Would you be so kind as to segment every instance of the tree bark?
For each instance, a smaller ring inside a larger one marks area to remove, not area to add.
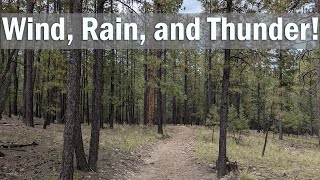
[[[183,121],[184,125],[188,124],[189,122],[189,111],[188,102],[189,104],[188,100],[189,98],[188,93],[189,95],[188,90],[188,59],[187,55],[188,53],[189,52],[185,51],[185,64],[184,81],[184,93],[185,97],[184,104],[184,110]]]
[[[17,59],[13,57],[15,55],[15,56],[19,55],[15,52],[19,50],[12,50],[8,55],[8,61],[6,66],[4,70],[4,72],[2,72],[0,82],[1,80],[2,84],[0,87],[0,119],[1,119],[3,111],[4,112],[6,99],[8,95],[9,87],[10,86],[13,73],[17,66],[17,62],[12,59]]]
[[[158,117],[158,134],[164,135],[163,134],[163,95],[161,91],[161,87],[162,73],[162,66],[161,54],[162,54],[161,50],[158,50],[157,54],[157,58],[160,62],[158,70],[158,90],[157,95]]]
[[[148,104],[149,106],[148,102],[149,92],[148,77],[148,73],[147,56],[148,51],[146,48],[144,51],[144,62],[145,60],[144,69],[144,77],[145,83],[144,100],[144,125],[147,125],[148,123],[148,112],[147,108],[148,110]]]
[[[231,67],[230,68],[231,54],[231,50],[226,48],[225,52],[225,56],[223,70],[222,90],[221,97],[221,104],[220,125],[219,145],[218,166],[218,177],[220,178],[226,175],[227,173],[226,163],[227,159],[226,152],[227,154],[227,149],[226,145],[227,141],[227,123],[228,119],[229,97],[229,82]],[[232,0],[227,0],[227,12],[231,12],[232,6]]]
[[[225,58],[223,72],[222,90],[221,99],[221,106],[220,125],[220,129],[219,146],[218,167],[218,177],[220,178],[226,175],[227,174],[226,163],[227,159],[226,156],[226,152],[227,132],[228,110],[229,106],[228,97],[229,99],[229,88],[230,68],[230,62],[231,50],[226,48],[225,53]]]
[[[281,49],[280,51],[280,55],[279,59],[280,63],[279,69],[280,73],[279,78],[279,86],[281,90],[280,89],[281,93],[281,99],[283,96],[282,88],[283,86],[283,68],[284,64]],[[282,117],[283,119],[282,114],[279,119],[278,125],[279,131],[279,140],[283,140],[283,122]],[[283,104],[281,101],[280,106],[280,110],[282,113],[283,109]]]
[[[94,171],[98,170],[97,169],[98,151],[99,145],[99,141],[100,121],[101,121],[100,117],[102,104],[103,86],[103,61],[104,63],[103,56],[103,50],[98,49],[100,50],[95,50],[95,62],[93,70],[93,88],[92,107],[93,111],[92,115],[92,119],[91,126],[92,126],[91,133],[90,145],[89,154],[89,168]]]
[[[77,164],[78,168],[82,170],[87,170],[87,163],[84,153],[81,130],[81,125],[79,119],[80,86],[81,66],[81,50],[70,50],[70,55],[69,70],[67,86],[68,87],[67,96],[67,107],[65,124],[64,137],[61,168],[60,179],[63,180],[73,180],[73,170],[74,172],[73,163],[74,151],[76,152]],[[69,4],[70,13],[82,13],[82,0],[71,0]],[[81,22],[74,22],[72,28],[76,28],[75,24],[81,24]]]
[[[207,108],[207,112],[208,114],[211,108],[214,103],[213,104],[213,99],[214,95],[213,90],[214,83],[213,83],[212,66],[212,49],[209,49],[208,52],[208,80],[207,79],[208,83],[208,96],[207,103],[208,103]]]
[[[99,138],[100,128],[102,104],[102,99],[104,82],[103,67],[104,61],[103,56],[104,50],[102,49],[96,49],[98,50],[94,50],[94,55],[95,61],[93,69],[93,83],[92,104],[92,114],[91,131],[91,135],[89,153],[89,159],[88,161],[89,169],[93,171],[97,171],[98,152],[99,146]],[[97,9],[97,13],[103,13],[103,8],[105,1],[106,0],[99,0],[98,2]]]
[[[314,117],[313,106],[312,98],[313,100],[312,93],[312,75],[310,72],[309,81],[309,90],[308,97],[309,113],[309,120],[310,124],[309,135],[312,136],[314,135],[313,126],[314,125],[313,121]]]
[[[156,77],[156,74],[154,68],[154,64],[149,64],[148,71],[148,80],[147,89],[148,87],[147,94],[147,102],[146,121],[148,126],[152,126],[153,125],[154,111],[155,90],[154,85]],[[151,59],[152,61],[155,59]],[[154,54],[153,57],[155,58]]]
[[[177,97],[174,95],[172,99],[172,121],[175,126],[177,123]],[[176,67],[176,59],[173,58],[174,62],[173,67],[174,65],[174,69],[172,73],[173,73],[173,80],[175,83],[176,77],[175,69]]]
[[[33,72],[34,51],[32,50],[25,50],[26,71],[25,78],[26,79],[25,83],[24,92],[25,96],[24,103],[25,113],[24,122],[27,126],[32,127],[34,127],[33,114],[33,91],[34,87]]]
[[[12,111],[13,115],[17,116],[18,114],[18,102],[17,104],[18,96],[18,89],[19,85],[18,78],[17,70],[17,66],[15,66],[15,68],[13,70],[13,86],[14,86],[13,90],[14,90],[12,106]],[[18,51],[16,51],[15,60],[17,65],[18,57],[17,59],[18,55]]]
[[[33,112],[33,100],[34,80],[34,74],[33,70],[34,58],[34,50],[28,49],[26,49],[25,52],[25,72],[24,76],[25,80],[24,93],[25,98],[24,99],[24,113],[25,111],[24,122],[25,124],[30,127],[34,127]],[[31,1],[27,1],[27,8],[26,12],[29,13],[33,13],[35,2],[35,0],[29,0]]]
[[[114,49],[112,49],[111,52],[112,55],[111,60],[111,66],[110,83],[110,93],[111,99],[109,107],[109,123],[110,129],[113,129],[114,123],[114,103],[115,89],[114,84],[115,68],[116,54]]]

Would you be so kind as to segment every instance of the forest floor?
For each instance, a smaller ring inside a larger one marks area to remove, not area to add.
[[[138,180],[154,180],[159,179],[164,180],[168,179],[173,180],[201,179],[203,180],[216,178],[212,170],[209,166],[197,163],[194,156],[195,132],[193,128],[182,126],[165,126],[165,136],[159,136],[155,127],[150,127],[121,125],[116,125],[114,129],[101,129],[100,138],[100,145],[98,167],[99,169],[97,173],[89,172],[81,172],[76,170],[74,175],[75,179],[102,179],[123,180],[127,179]],[[5,157],[0,157],[0,179],[33,179],[46,180],[57,179],[59,175],[63,138],[64,125],[52,124],[45,129],[42,128],[42,120],[38,119],[35,120],[36,128],[31,128],[24,126],[21,122],[21,118],[16,117],[10,118],[4,117],[0,122],[0,145],[21,144],[30,144],[35,141],[38,145],[19,148],[6,148],[0,147],[0,151],[4,153]],[[86,154],[88,154],[88,149],[90,137],[90,125],[82,125],[83,138]]]
[[[0,157],[0,179],[17,179],[56,180],[59,175],[62,149],[64,125],[56,124],[52,124],[45,129],[42,128],[43,120],[35,119],[35,128],[31,128],[24,126],[21,122],[21,118],[16,117],[10,118],[4,117],[0,122],[0,145],[21,144],[31,144],[33,141],[40,145],[17,148],[13,148],[9,149],[0,147],[0,151],[4,153],[5,157]],[[127,174],[137,171],[143,163],[142,157],[144,153],[148,151],[149,147],[162,140],[163,138],[157,135],[156,127],[147,128],[141,126],[115,125],[114,129],[101,129],[98,167],[99,169],[97,173],[76,171],[74,175],[75,179],[113,179],[122,180],[127,179]],[[84,124],[82,127],[84,146],[87,155],[90,137],[90,126]]]
[[[278,140],[278,134],[274,134],[270,131],[267,146],[264,157],[261,156],[264,142],[265,134],[251,130],[243,134],[241,140],[237,143],[231,132],[228,134],[227,145],[227,155],[230,161],[237,161],[240,172],[239,179],[260,179],[258,180],[272,179],[291,180],[295,179],[304,180],[320,180],[320,150],[318,146],[318,137],[287,135],[284,136],[283,140]],[[217,128],[212,143],[212,129],[197,126],[193,128],[196,130],[196,136],[195,155],[199,162],[207,164],[213,163],[217,158],[218,154],[219,136],[219,132]]]
[[[199,179],[203,180],[216,179],[214,168],[218,152],[218,132],[216,132],[212,143],[212,130],[205,127],[191,126],[165,126],[165,136],[158,136],[156,127],[151,127],[120,125],[116,125],[114,129],[101,128],[98,173],[75,171],[75,179],[81,179],[140,180],[178,180]],[[310,137],[303,137],[285,136],[281,142],[271,132],[269,139],[265,156],[260,157],[264,139],[264,134],[251,131],[243,135],[241,141],[237,144],[230,133],[228,137],[228,156],[231,161],[237,161],[239,166],[240,174],[236,179],[250,180],[259,179],[320,179],[320,152],[317,146],[317,139]],[[36,119],[36,128],[30,128],[23,125],[18,117],[9,118],[5,117],[0,121],[0,145],[21,144],[30,144],[34,142],[40,145],[8,149],[0,146],[0,151],[6,155],[0,158],[0,179],[33,179],[46,180],[57,179],[59,175],[63,138],[64,125],[52,124],[46,129],[42,129],[42,120]],[[82,125],[83,138],[86,153],[87,155],[90,137],[90,126]],[[233,175],[224,179],[235,179]]]
[[[213,170],[209,168],[209,166],[205,168],[196,162],[196,158],[193,156],[194,152],[195,138],[194,129],[184,126],[167,126],[166,129],[172,130],[172,137],[166,141],[162,141],[154,146],[148,156],[147,155],[144,159],[145,164],[140,171],[129,176],[129,179],[136,180],[195,180],[199,179],[204,180],[208,180],[215,179],[215,175],[213,174]]]

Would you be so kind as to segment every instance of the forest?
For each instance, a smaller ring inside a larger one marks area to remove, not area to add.
[[[80,179],[234,179],[320,179],[320,51],[296,49],[85,49],[0,49],[0,179],[59,179],[63,180]],[[314,0],[161,0],[1,0],[1,13],[183,13],[198,3],[202,13],[273,13],[277,14],[296,13],[320,13],[320,0]]]

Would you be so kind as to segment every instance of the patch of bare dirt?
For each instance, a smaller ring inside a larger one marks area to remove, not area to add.
[[[131,152],[122,152],[121,150],[108,148],[100,148],[98,166],[99,168],[97,173],[76,171],[74,176],[78,179],[105,179],[124,180],[128,179],[141,180],[154,180],[159,179],[164,180],[168,179],[179,180],[192,180],[196,179],[207,180],[216,178],[212,170],[197,163],[193,156],[194,134],[194,129],[183,126],[167,126],[166,128],[170,129],[172,137],[152,144]],[[20,118],[16,117],[10,118],[4,117],[0,122],[0,144],[30,144],[35,141],[38,146],[31,146],[9,149],[0,147],[0,151],[4,153],[5,157],[0,157],[0,179],[55,179],[59,176],[63,137],[63,133],[64,125],[52,124],[46,129],[42,129],[43,120],[36,119],[36,128],[30,128],[23,125]],[[90,128],[86,126],[82,128],[84,137],[89,137],[90,133]],[[106,132],[108,137],[115,136],[115,131],[108,129],[101,129]],[[85,151],[88,152],[89,143],[88,138],[84,138]]]
[[[35,142],[39,145],[19,148],[14,148],[8,149],[0,147],[0,151],[4,153],[5,157],[0,157],[0,179],[24,179],[29,180],[33,179],[40,180],[55,179],[59,176],[63,137],[64,125],[52,124],[45,129],[42,129],[43,120],[37,119],[35,128],[31,128],[24,126],[21,122],[21,118],[16,117],[10,118],[4,117],[0,122],[0,144],[28,144]],[[104,148],[100,148],[98,165],[99,169],[97,173],[91,172],[84,172],[76,171],[75,176],[78,179],[115,179],[119,180],[126,179],[127,172],[136,172],[138,165],[143,163],[141,156],[138,152],[123,152],[117,149]],[[83,136],[90,136],[90,129],[91,128],[87,127],[83,129]],[[109,129],[103,129],[100,131],[107,131],[108,136],[113,136],[115,132]],[[88,152],[89,141],[84,140],[84,144],[87,152]]]
[[[195,142],[194,137],[194,129],[184,126],[168,126],[173,133],[171,138],[158,143],[154,146],[149,154],[143,157],[145,164],[146,165],[142,166],[140,171],[135,173],[131,173],[128,177],[128,179],[133,180],[194,180],[198,179],[205,180],[211,180],[216,178],[213,171],[208,168],[202,166],[195,161],[195,157],[193,155],[193,147]]]

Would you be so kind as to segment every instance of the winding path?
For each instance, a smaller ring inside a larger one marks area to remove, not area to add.
[[[195,158],[193,157],[194,135],[194,129],[184,126],[168,126],[165,128],[170,128],[172,131],[172,137],[157,144],[153,147],[151,152],[148,156],[144,158],[145,164],[140,172],[131,175],[129,179],[132,180],[210,180],[215,179],[215,175],[207,169],[201,166],[195,162]]]

